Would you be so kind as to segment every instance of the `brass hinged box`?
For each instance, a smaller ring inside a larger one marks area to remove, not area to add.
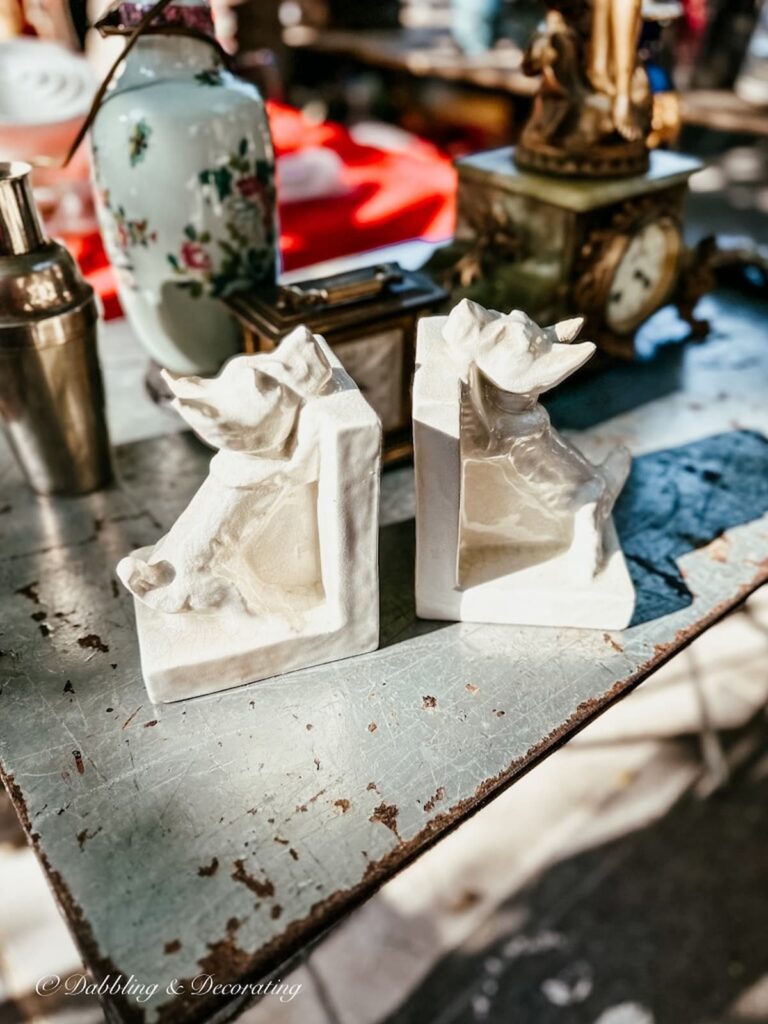
[[[226,300],[244,328],[246,352],[270,351],[293,329],[302,324],[325,338],[381,419],[384,432],[384,463],[388,464],[408,458],[412,452],[411,423],[411,386],[414,369],[416,323],[420,316],[433,314],[448,295],[425,274],[404,270],[395,263],[386,263],[332,276],[238,294]]]

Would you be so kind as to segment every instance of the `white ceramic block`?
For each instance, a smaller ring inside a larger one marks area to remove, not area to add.
[[[419,322],[413,402],[417,522],[416,591],[417,615],[430,619],[621,630],[629,624],[635,606],[634,590],[611,518],[612,508],[630,470],[628,451],[617,448],[601,467],[595,466],[553,429],[537,397],[580,367],[595,352],[592,343],[571,344],[583,325],[579,319],[542,330],[519,311],[503,316],[465,300],[447,317],[424,318]]]
[[[378,508],[381,432],[376,415],[322,338],[298,327],[273,353],[233,358],[213,380],[166,374],[178,411],[205,441],[220,450],[211,461],[209,475],[169,532],[154,547],[138,550],[119,564],[117,575],[134,595],[143,674],[150,698],[155,702],[180,700],[375,650],[379,634],[378,571]]]

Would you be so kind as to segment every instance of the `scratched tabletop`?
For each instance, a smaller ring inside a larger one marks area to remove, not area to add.
[[[172,522],[206,474],[209,452],[180,431],[116,446],[119,486],[87,498],[49,501],[32,497],[3,446],[0,452],[0,772],[85,959],[96,978],[121,976],[160,986],[150,1003],[120,993],[104,999],[108,1021],[214,1022],[228,1019],[242,1009],[243,999],[191,994],[190,979],[209,974],[220,984],[275,976],[281,966],[412,859],[641,681],[768,579],[768,355],[767,304],[725,291],[702,304],[713,330],[705,343],[656,345],[682,328],[663,316],[644,341],[647,360],[584,377],[550,404],[553,420],[597,458],[620,441],[636,455],[632,476],[615,516],[638,593],[638,612],[624,633],[421,622],[415,619],[413,596],[414,525],[411,470],[394,470],[383,481],[381,542],[382,646],[373,654],[175,705],[151,706],[142,685],[131,598],[117,584],[113,567],[130,549],[152,543]],[[124,425],[141,402],[121,390],[122,355],[105,353],[110,398],[122,393]]]

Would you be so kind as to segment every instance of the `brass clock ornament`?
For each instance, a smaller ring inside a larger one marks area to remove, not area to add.
[[[545,17],[525,53],[523,68],[528,74],[541,76],[541,84],[515,156],[518,167],[552,174],[598,177],[641,174],[647,170],[649,160],[646,142],[652,123],[653,102],[647,73],[637,60],[637,45],[641,21],[642,0],[547,0]]]

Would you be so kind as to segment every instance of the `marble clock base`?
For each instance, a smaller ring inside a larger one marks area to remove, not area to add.
[[[416,573],[416,605],[418,617],[439,620],[620,630],[629,626],[635,607],[635,591],[611,521],[604,533],[605,562],[601,571],[592,579],[579,582],[573,570],[573,551],[500,577],[497,556],[485,567],[476,558],[463,588],[456,585],[459,534],[460,484],[460,411],[459,390],[455,373],[446,357],[442,329],[446,318],[435,317],[420,320],[413,398],[417,516]]]

